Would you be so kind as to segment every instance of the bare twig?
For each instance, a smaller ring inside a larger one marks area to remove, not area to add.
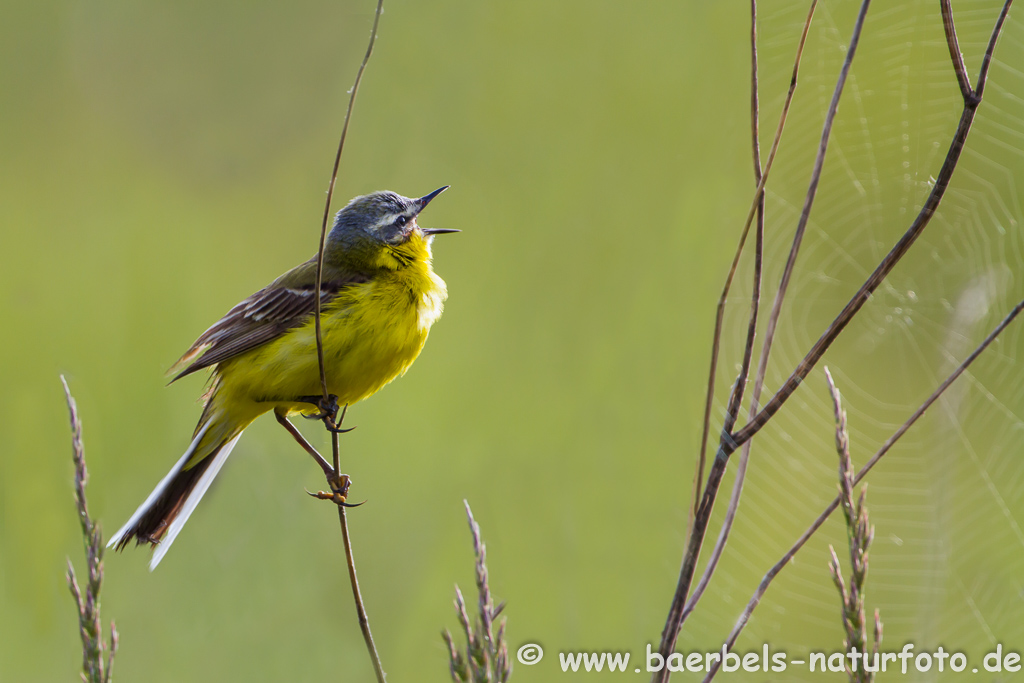
[[[853,486],[859,484],[871,470],[909,429],[913,426],[948,388],[988,347],[998,336],[1024,309],[1024,300],[1021,300],[960,365],[954,370],[880,448],[851,481]],[[773,580],[829,517],[841,505],[841,496],[836,496],[818,517],[776,564],[766,573],[725,642],[726,646],[731,649]],[[711,680],[717,671],[717,664],[704,679],[705,683]],[[876,624],[876,630],[880,631],[880,620]]]
[[[806,377],[840,333],[869,299],[872,294],[919,237],[939,206],[958,162],[982,97],[987,80],[988,70],[998,37],[1013,0],[1006,0],[992,32],[975,88],[964,96],[964,107],[949,149],[929,195],[913,223],[876,268],[787,379],[779,390],[758,414],[741,429],[731,436],[736,445],[742,445],[761,429],[782,406]],[[955,37],[951,17],[947,29],[947,43],[954,43]],[[951,53],[958,52],[958,48],[951,48]]]
[[[731,433],[739,412],[750,367],[756,335],[762,280],[762,270],[764,227],[764,194],[762,190],[758,199],[753,275],[753,285],[748,322],[748,329],[742,357],[740,374],[734,384],[727,407],[723,424],[723,432]],[[751,0],[751,60],[752,64],[751,111],[752,149],[755,183],[760,184],[763,175],[760,161],[758,88],[756,28],[757,24],[756,0]]]
[[[729,456],[740,444],[735,441],[730,429],[724,429],[717,454],[710,471],[700,506],[697,510],[672,603],[659,647],[659,653],[667,658],[674,648],[682,623],[689,590],[713,507]],[[857,47],[870,0],[863,0],[823,127],[820,144],[807,194],[784,271],[768,322],[755,389],[763,382],[764,372],[782,305],[819,183],[832,126],[838,107],[839,100]],[[653,681],[668,681],[671,672],[666,668],[654,674]]]
[[[846,306],[830,325],[766,406],[754,415],[743,428],[730,435],[724,434],[711,472],[694,528],[706,527],[726,463],[731,453],[748,442],[781,408],[830,346],[921,234],[940,204],[960,157],[987,82],[988,71],[997,40],[1012,1],[1006,0],[994,27],[983,60],[976,87],[964,99],[964,108],[949,149],[926,202],[904,235],[883,259]],[[703,538],[691,535],[676,596],[679,597],[687,571],[692,575]],[[951,18],[946,25],[948,43],[955,42],[955,31]],[[682,608],[680,621],[693,610],[691,605],[689,610]],[[691,555],[693,567],[689,567],[686,558]],[[754,396],[758,396],[759,388],[755,381]],[[951,48],[951,54],[959,54],[958,48]],[[766,345],[770,343],[770,335],[766,334]],[[773,321],[769,318],[769,332]],[[767,357],[763,349],[762,358]]]
[[[756,212],[763,211],[763,192],[777,152],[794,95],[804,47],[817,1],[812,0],[798,45],[790,83],[767,162],[762,173],[760,169],[759,152],[755,151],[755,165],[757,177],[757,185],[729,272],[717,305],[712,345],[712,354],[697,471],[694,481],[693,500],[690,521],[690,526],[699,507],[706,460],[706,450],[710,427],[710,423],[725,307],[739,261]],[[752,72],[756,80],[756,23],[753,23],[752,33],[754,66]],[[755,80],[752,90],[752,106],[756,106],[757,84]],[[755,143],[755,150],[760,146]]]
[[[966,99],[971,97],[973,93],[962,54],[960,50],[954,24],[950,0],[940,0],[941,11],[944,28],[947,38],[947,43],[957,80],[960,87],[962,96]]]
[[[356,569],[346,517],[346,505],[337,505],[351,587],[361,631],[373,664],[376,677],[379,683],[384,683],[385,675],[373,639],[369,624],[368,617],[361,594],[356,573]]]
[[[683,610],[681,618],[684,623],[704,593],[715,571],[723,553],[738,509],[750,454],[749,441],[742,451],[728,508],[718,538],[699,581]],[[744,353],[744,369],[737,383],[747,381],[749,369],[749,360],[754,341],[753,334],[756,330],[757,309],[760,296],[761,264],[763,257],[763,187],[769,167],[763,174],[758,174],[758,232],[755,244],[754,283],[755,290]],[[777,151],[787,113],[795,91],[801,57],[816,5],[816,0],[812,0],[803,28],[794,64],[790,86],[768,162],[770,166]],[[756,0],[752,0],[752,57],[754,64],[752,80],[752,105],[756,106],[758,86],[756,72]],[[703,460],[711,409],[707,407],[706,411],[699,472],[703,475]],[[761,383],[756,383],[752,395],[749,416],[753,417],[757,410],[763,378]],[[728,412],[728,429],[732,429],[739,406],[738,400],[733,410]],[[717,360],[717,347],[721,321],[719,319],[713,344],[713,357]],[[755,175],[759,164],[758,145],[755,132],[754,147]],[[695,510],[699,503],[699,496],[695,495]],[[724,293],[719,305],[724,308]],[[715,373],[713,360],[712,377]]]
[[[982,63],[976,87],[963,95],[964,105],[960,120],[935,183],[924,205],[904,235],[884,258],[832,324],[827,329],[768,404],[740,430],[733,434],[731,440],[724,440],[718,452],[726,457],[737,447],[748,442],[771,418],[792,394],[827,349],[907,251],[927,225],[940,203],[960,157],[987,82],[988,71],[996,43],[1013,0],[1006,0],[994,26]],[[960,367],[952,374],[905,424],[881,448],[854,480],[856,484],[958,376],[991,342],[1020,311],[1024,303],[1022,301]],[[841,502],[836,498],[786,554],[765,576],[726,643],[731,648],[773,578],[785,566]],[[960,59],[951,12],[944,8],[944,28],[959,83],[960,73]],[[718,670],[716,665],[704,679],[709,682]]]
[[[323,421],[331,434],[333,457],[333,472],[327,475],[327,481],[333,492],[333,498],[337,504],[339,518],[351,587],[359,623],[378,683],[385,683],[385,674],[373,640],[367,615],[359,587],[345,511],[345,495],[350,481],[347,476],[341,474],[339,436],[337,431],[344,416],[344,408],[340,420],[336,414],[326,416]],[[320,234],[316,273],[316,292],[320,291],[322,284],[324,253],[330,210],[345,141],[359,87],[362,77],[372,53],[383,8],[383,0],[378,0],[367,49],[356,75],[351,91],[327,193]],[[318,294],[315,298],[314,319],[319,374],[324,406],[330,405],[325,365],[321,324],[321,298]],[[323,458],[318,456],[318,462],[323,462]]]
[[[373,51],[383,7],[383,0],[378,0],[367,49],[359,68],[352,87],[335,158],[326,198],[320,236],[316,273],[316,292],[320,291],[322,285],[323,263],[323,255],[326,239],[330,210],[344,146],[356,98],[363,74]],[[315,331],[321,387],[325,404],[329,399],[324,360],[321,325],[321,297],[316,295],[314,312],[315,320]],[[337,470],[339,462],[335,461],[335,469]]]
[[[844,62],[839,75],[828,111],[826,115],[810,181],[804,203],[780,283],[768,319],[765,339],[762,348],[754,390],[758,395],[762,388],[773,341],[788,287],[802,243],[803,237],[816,196],[817,189],[822,172],[832,127],[840,99],[858,43],[870,0],[864,0],[861,6]]]
[[[82,426],[78,415],[76,403],[62,374],[61,379],[70,416],[72,435],[73,459],[75,467],[75,498],[87,562],[87,581],[84,595],[80,588],[71,560],[67,560],[66,578],[78,612],[79,628],[83,649],[82,679],[86,683],[109,683],[112,679],[113,664],[118,645],[118,633],[112,620],[109,648],[105,659],[99,599],[103,578],[103,556],[104,548],[100,527],[89,514],[85,489],[88,479],[82,436]]]
[[[472,514],[468,501],[463,501],[473,539],[475,559],[475,581],[478,593],[478,613],[475,623],[471,623],[463,594],[456,584],[455,588],[456,596],[454,603],[457,617],[467,642],[465,653],[458,650],[449,631],[445,629],[441,632],[449,651],[449,669],[454,683],[505,683],[510,676],[511,668],[505,636],[506,619],[502,619],[495,633],[493,622],[504,609],[504,603],[495,607],[490,591],[486,561],[486,549],[481,539],[480,529]]]

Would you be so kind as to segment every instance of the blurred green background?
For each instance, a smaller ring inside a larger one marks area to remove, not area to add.
[[[632,673],[648,642],[658,642],[684,542],[716,299],[753,189],[749,147],[749,17],[745,3],[388,0],[342,162],[337,206],[354,195],[385,188],[422,195],[444,183],[453,187],[423,215],[427,227],[460,227],[462,235],[437,240],[434,265],[451,290],[444,318],[407,376],[348,413],[357,430],[342,439],[355,498],[370,501],[350,515],[362,589],[390,681],[448,680],[440,629],[457,626],[451,607],[453,582],[472,587],[472,552],[461,500],[467,497],[483,527],[494,592],[507,603],[509,646],[542,643],[548,656],[534,667],[515,665],[513,681],[558,681],[558,651],[631,651],[630,674],[575,674],[592,681],[641,675]],[[313,252],[347,91],[366,45],[373,2],[6,2],[0,24],[0,681],[72,680],[80,663],[77,623],[63,577],[66,556],[84,566],[71,494],[72,468],[60,373],[66,373],[85,424],[92,512],[113,533],[185,449],[200,408],[199,376],[165,388],[164,369],[229,307]],[[120,681],[372,679],[353,612],[334,511],[302,493],[322,486],[320,473],[270,419],[250,430],[164,563],[152,574],[143,549],[107,556],[102,617],[118,621]],[[1020,328],[1012,328],[871,476],[872,552],[868,607],[880,607],[888,650],[912,643],[967,652],[975,662],[997,643],[1024,649],[1024,414]],[[983,107],[946,202],[923,238],[826,358],[848,402],[855,462],[862,463],[1024,293],[1020,181],[1024,178],[1024,24],[1012,14],[1000,43]],[[935,2],[879,3],[869,15],[768,373],[768,391],[775,390],[880,256],[900,236],[930,188],[961,110]],[[820,368],[756,443],[739,522],[712,586],[678,646],[687,651],[718,646],[763,574],[836,491],[831,414]],[[825,1],[811,31],[795,105],[768,193],[767,302],[773,297],[857,4]],[[838,601],[826,565],[828,542],[843,556],[846,532],[833,519],[770,589],[738,648],[758,650],[767,641],[792,657],[842,646]],[[774,131],[806,7],[803,3],[762,2],[762,133]],[[1000,3],[955,2],[970,73],[975,73]],[[717,404],[735,377],[750,274],[740,277],[731,297]],[[780,680],[821,680],[821,675],[790,669]],[[302,425],[317,444],[327,445],[316,426]]]

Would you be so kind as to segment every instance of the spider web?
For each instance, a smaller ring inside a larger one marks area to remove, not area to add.
[[[680,638],[681,649],[719,646],[763,575],[831,500],[837,489],[834,420],[821,366],[829,365],[848,411],[853,459],[858,469],[1024,295],[1020,182],[1024,181],[1024,71],[1024,24],[1010,15],[997,48],[984,99],[946,197],[928,228],[774,421],[756,438],[739,515],[730,542],[707,596]],[[1024,649],[1024,489],[1024,389],[1020,323],[1013,324],[869,475],[868,507],[875,530],[867,587],[868,613],[878,607],[884,626],[883,651],[897,651],[910,641],[918,653],[942,647],[968,655],[967,676],[999,642],[1005,651]],[[835,123],[819,191],[775,339],[762,402],[770,397],[913,219],[932,187],[960,115],[962,102],[944,38],[937,2],[872,6]],[[818,7],[804,56],[798,89],[767,195],[765,282],[759,344],[802,204],[823,121],[858,7],[828,3]],[[811,651],[839,651],[843,645],[839,597],[827,571],[828,544],[835,546],[846,576],[851,571],[845,532],[838,512],[776,579],[735,649],[759,651],[763,642],[800,660]],[[789,79],[793,55],[807,7],[802,3],[786,8],[761,6],[760,47],[762,156],[766,157]],[[738,370],[750,292],[750,259],[731,295],[716,404],[719,425],[730,383]],[[954,8],[961,49],[974,80],[1001,2],[958,2]],[[786,680],[821,679],[803,666],[788,669]],[[940,675],[934,665],[928,673],[911,671],[906,680],[935,681]],[[720,521],[732,481],[727,477],[715,516]]]

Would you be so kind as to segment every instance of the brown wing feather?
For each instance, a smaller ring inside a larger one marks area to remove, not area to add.
[[[291,329],[305,323],[315,310],[313,286],[305,285],[289,286],[287,274],[234,306],[226,315],[204,332],[174,366],[172,370],[192,362],[173,378],[172,382],[199,370],[224,361],[276,338]],[[325,306],[337,296],[345,287],[369,281],[369,277],[359,274],[346,274],[323,281],[320,293],[321,307]]]

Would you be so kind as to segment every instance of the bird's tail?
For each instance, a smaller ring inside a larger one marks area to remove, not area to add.
[[[201,422],[188,449],[119,531],[110,540],[107,547],[113,546],[120,551],[134,538],[138,544],[150,543],[155,547],[149,569],[154,570],[166,553],[227,459],[245,427],[227,427],[214,416],[203,415],[209,418]]]

